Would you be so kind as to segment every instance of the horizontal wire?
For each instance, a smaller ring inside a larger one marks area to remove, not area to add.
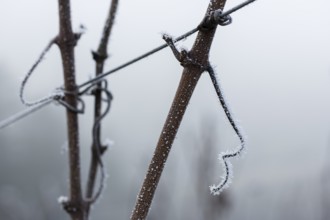
[[[118,71],[139,61],[155,53],[160,51],[165,48],[168,47],[168,44],[164,44],[151,50],[129,61],[107,72],[100,74],[97,76],[88,81],[85,82],[79,85],[78,88],[81,88],[90,84],[93,83],[97,82],[106,76],[110,75],[110,74]],[[180,41],[188,37],[198,31],[198,28],[195,28],[190,31],[174,39],[173,41],[176,42]]]
[[[77,86],[78,89],[82,88],[88,85],[96,83],[103,79],[105,77],[111,74],[129,66],[145,58],[158,52],[167,47],[169,46],[166,43],[149,51],[123,64],[107,72],[100,74],[97,76]],[[42,101],[46,101],[41,103],[17,113],[15,115],[11,116],[4,120],[0,121],[0,129],[2,129],[27,116],[51,103],[54,99],[45,100]],[[221,16],[224,17],[238,10],[255,1],[257,0],[248,0],[244,2],[225,12],[221,13],[220,17]],[[197,27],[174,39],[173,38],[173,42],[177,42],[182,40],[197,32],[200,29]]]
[[[97,76],[79,85],[78,84],[78,88],[81,88],[90,84],[94,82],[97,82],[103,78],[126,67],[139,61],[169,46],[168,45],[167,43],[164,44],[143,54],[119,66],[107,72],[100,74]],[[224,18],[234,12],[252,3],[257,0],[248,0],[232,8],[227,11],[223,12],[220,16]],[[193,34],[199,30],[199,27],[197,27],[174,39],[173,40],[174,43],[182,40],[188,37]]]
[[[98,83],[100,81],[106,76],[110,74],[118,71],[145,58],[160,51],[168,46],[167,44],[164,44],[131,60],[109,71],[99,75],[96,77],[78,86],[78,89],[89,85],[92,84]],[[42,108],[53,101],[55,99],[45,99],[40,102],[34,103],[34,105],[5,119],[1,121],[0,122],[0,129],[2,129],[29,115]],[[180,36],[173,41],[176,42],[188,37],[189,36],[198,31],[198,27]]]
[[[31,107],[29,107],[7,118],[0,122],[0,129],[2,129],[9,126],[10,125],[21,119],[26,117],[27,116],[44,107],[51,103],[54,100],[48,100],[39,104],[37,104]]]
[[[257,0],[249,0],[247,1],[246,1],[232,8],[227,11],[223,12],[222,15],[224,17],[229,15],[233,13],[234,12],[235,12],[240,9],[254,2],[255,1]]]

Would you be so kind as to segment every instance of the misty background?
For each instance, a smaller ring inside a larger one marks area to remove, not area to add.
[[[226,118],[207,73],[202,76],[193,95],[175,141],[163,174],[148,219],[227,219],[231,220],[330,219],[330,163],[328,159],[330,143],[330,12],[330,2],[326,0],[309,1],[305,0],[261,0],[233,14],[233,24],[218,28],[211,50],[210,61],[214,66],[228,102],[248,137],[248,147],[243,157],[232,160],[234,167],[234,177],[230,188],[218,197],[211,196],[207,188],[220,180],[222,169],[217,159],[219,152],[236,148],[239,141]],[[102,137],[113,140],[114,144],[104,155],[108,176],[106,189],[92,211],[92,219],[128,219],[130,215],[180,79],[182,69],[168,48],[161,52],[107,77],[110,89],[114,97],[110,113],[102,123]],[[0,131],[0,219],[69,219],[56,200],[59,196],[68,195],[68,164],[66,148],[66,126],[65,109],[61,106],[53,104]],[[57,1],[23,0],[10,1],[0,0],[0,104],[0,121],[25,108],[18,97],[21,80],[47,44],[58,32],[58,10]],[[120,2],[108,49],[110,55],[104,70],[109,70],[163,43],[161,36],[165,32],[176,37],[192,29],[202,20],[209,1],[205,0],[129,0]],[[75,48],[77,84],[81,83],[93,76],[95,65],[90,53],[97,47],[110,2],[109,0],[89,1],[72,0],[72,27],[77,30],[81,23],[88,29]],[[63,83],[62,66],[59,51],[54,45],[28,83],[26,94],[27,100],[35,100],[48,94]],[[93,98],[85,97],[87,108],[85,114],[79,116],[83,188],[86,182],[92,133]],[[195,35],[178,44],[179,47],[191,48]],[[239,4],[241,0],[229,0],[226,9]]]

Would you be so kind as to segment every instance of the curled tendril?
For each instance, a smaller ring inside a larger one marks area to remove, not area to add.
[[[100,196],[104,188],[106,179],[105,167],[102,160],[102,154],[106,149],[106,147],[101,145],[100,141],[97,134],[100,126],[101,122],[108,113],[109,113],[113,97],[111,93],[107,88],[107,81],[103,80],[101,84],[101,86],[96,85],[96,83],[93,84],[87,88],[82,91],[81,93],[88,93],[92,94],[94,89],[95,90],[99,90],[106,95],[105,99],[103,99],[107,104],[105,109],[103,113],[95,120],[92,131],[93,139],[93,150],[95,153],[100,169],[100,184],[96,192],[93,196],[93,197],[87,199],[87,202],[92,203],[90,204],[95,203],[95,202]]]
[[[47,53],[51,48],[54,43],[55,43],[56,39],[56,37],[49,42],[36,61],[32,66],[23,79],[21,85],[19,95],[21,102],[25,105],[30,107],[33,106],[41,104],[57,98],[60,96],[63,96],[63,93],[58,89],[57,89],[51,94],[38,100],[31,102],[25,100],[24,95],[24,90],[27,83],[29,79],[34,71],[44,58]]]
[[[223,95],[222,90],[219,83],[215,72],[211,65],[207,66],[207,71],[209,74],[215,89],[220,102],[225,113],[227,118],[236,134],[239,138],[240,142],[240,146],[235,150],[231,152],[226,152],[220,153],[219,158],[223,165],[224,169],[224,175],[222,178],[221,182],[219,184],[210,186],[210,190],[213,195],[219,195],[223,189],[227,188],[229,186],[232,174],[230,161],[227,159],[233,158],[240,155],[244,149],[246,144],[246,139],[243,133],[235,120],[225,99]]]
[[[171,49],[173,53],[176,58],[183,66],[192,65],[199,67],[199,68],[208,72],[210,76],[218,97],[220,102],[227,117],[232,127],[239,138],[241,143],[240,147],[236,150],[232,152],[224,153],[220,154],[219,158],[223,164],[224,170],[224,176],[221,182],[217,185],[210,186],[211,193],[218,196],[223,189],[227,187],[230,182],[230,176],[232,175],[231,168],[230,170],[231,165],[228,159],[238,156],[243,150],[245,146],[245,139],[237,124],[234,119],[230,110],[224,98],[220,85],[217,80],[216,75],[213,68],[209,63],[205,66],[195,60],[190,56],[188,52],[184,51],[179,52],[177,48],[176,48],[172,39],[169,35],[163,35],[163,39],[164,39]]]

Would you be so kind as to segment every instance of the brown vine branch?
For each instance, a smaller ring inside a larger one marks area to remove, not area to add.
[[[59,25],[60,29],[56,42],[60,50],[62,61],[64,76],[65,102],[70,106],[77,109],[77,88],[75,80],[75,69],[74,48],[81,34],[74,34],[72,30],[71,21],[70,4],[70,0],[58,0],[59,10]],[[85,204],[82,196],[81,185],[80,162],[79,136],[78,123],[78,118],[77,113],[67,108],[66,112],[67,116],[68,141],[69,147],[69,164],[70,196],[68,201],[63,202],[63,206],[70,216],[72,220],[84,220],[85,218],[84,210]]]
[[[107,52],[107,48],[109,39],[111,33],[115,18],[118,6],[119,0],[112,0],[109,11],[108,16],[105,23],[102,35],[98,48],[97,52],[92,52],[93,58],[96,64],[96,76],[103,72],[104,63],[108,56]],[[93,130],[93,141],[91,149],[91,159],[86,190],[86,198],[89,199],[93,197],[94,190],[98,167],[103,168],[102,162],[100,158],[107,148],[94,142],[101,143],[101,125],[99,124],[95,129],[95,133]],[[94,91],[95,100],[94,111],[94,125],[98,122],[102,115],[101,111],[102,107],[102,95],[101,82],[98,82]],[[100,191],[103,187],[102,186],[104,180],[104,176],[101,172],[101,180]],[[88,217],[91,203],[89,203],[86,208],[86,213]]]
[[[155,192],[163,170],[170,151],[177,132],[190,99],[201,75],[206,70],[200,67],[201,66],[207,67],[210,48],[216,31],[216,25],[211,25],[213,27],[201,29],[198,33],[197,37],[191,51],[187,52],[189,59],[201,65],[185,65],[179,85],[170,110],[165,123],[152,159],[142,186],[140,190],[134,210],[131,217],[131,220],[139,220],[146,219]],[[214,11],[219,9],[223,10],[226,0],[211,0],[206,13],[206,18]]]

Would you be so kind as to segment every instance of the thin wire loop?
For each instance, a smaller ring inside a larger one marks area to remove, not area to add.
[[[78,103],[78,106],[76,107],[74,107],[69,104],[65,101],[63,97],[57,98],[56,97],[53,99],[63,106],[69,110],[75,113],[82,114],[84,113],[85,109],[85,103],[81,97],[79,96],[77,96],[76,99]],[[79,106],[80,103],[80,108]]]
[[[70,94],[74,95],[77,93],[73,92],[71,92],[65,91],[62,87],[58,88],[51,94],[50,95],[35,101],[31,102],[26,101],[24,97],[24,91],[27,83],[34,71],[36,69],[52,46],[56,41],[56,38],[53,38],[42,52],[37,60],[32,66],[30,70],[27,73],[22,81],[19,95],[22,103],[27,106],[30,107],[37,105],[38,105],[38,107],[34,109],[40,109],[43,103],[47,103],[53,101],[55,101],[70,110],[76,113],[84,113],[85,105],[84,101],[78,96],[77,97],[77,101],[80,105],[81,107],[76,108],[67,103],[64,99],[64,94]]]
[[[23,104],[29,107],[36,105],[43,104],[41,103],[47,102],[59,97],[59,96],[63,96],[63,94],[60,89],[55,89],[55,91],[51,94],[45,97],[35,101],[31,102],[26,101],[24,97],[24,91],[27,83],[34,71],[44,58],[47,53],[51,48],[54,43],[55,43],[56,39],[57,38],[55,38],[51,40],[42,52],[35,63],[33,64],[31,68],[27,73],[22,81],[19,94],[20,99]]]
[[[211,11],[208,15],[207,14],[199,25],[199,30],[203,31],[207,31],[211,29],[213,29],[218,25],[222,26],[226,26],[232,23],[232,19],[229,15],[244,7],[252,3],[257,0],[248,0],[232,8],[225,12],[219,9],[220,10]]]
[[[216,23],[222,26],[226,26],[231,24],[232,23],[232,19],[230,15],[223,15],[222,10],[220,9],[215,11],[214,11],[213,15],[213,19],[214,19]]]

